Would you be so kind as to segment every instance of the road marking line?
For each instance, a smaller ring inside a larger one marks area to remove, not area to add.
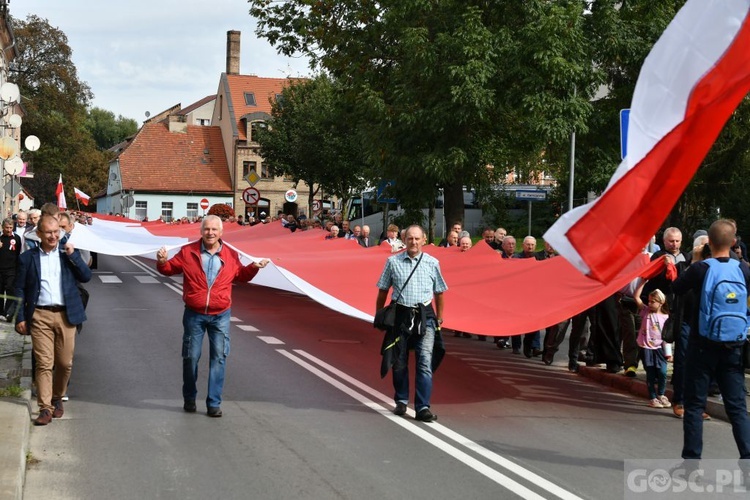
[[[115,276],[104,275],[100,275],[99,277],[102,283],[122,283],[121,279],[119,277]]]
[[[240,322],[243,321],[239,318],[232,316],[230,318],[230,322]]]
[[[149,284],[160,283],[160,281],[153,277],[151,276],[147,276],[137,275],[133,277],[142,284]]]
[[[134,257],[126,256],[125,259],[148,274],[155,277],[160,276],[160,274],[152,268],[146,265],[135,258]]]
[[[288,351],[281,349],[276,350],[281,354],[367,407],[373,410],[420,438],[456,459],[505,488],[525,499],[543,500],[543,497],[505,475],[495,470],[452,445],[426,431],[422,425],[418,425],[401,417],[393,415],[390,410],[371,400],[324,372]],[[304,351],[294,350],[298,354],[305,355]],[[426,424],[433,428],[436,423]]]
[[[165,283],[166,286],[174,291],[180,295],[182,295],[182,290],[173,285],[169,283]]]
[[[518,465],[506,458],[486,448],[439,423],[433,422],[430,426],[436,431],[448,438],[462,445],[489,460],[540,487],[562,499],[569,500],[581,500],[579,497],[544,478]],[[302,350],[294,349],[295,353],[317,364],[355,387],[389,405],[393,404],[393,400],[384,394],[364,384],[327,363]],[[413,410],[409,410],[409,414],[413,416]]]
[[[261,331],[258,329],[250,325],[234,325],[238,328],[244,331],[251,332],[256,332]]]
[[[284,342],[279,339],[269,336],[258,336],[257,338],[268,344],[273,345],[284,345]]]

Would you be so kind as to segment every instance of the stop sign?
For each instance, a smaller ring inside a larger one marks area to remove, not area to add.
[[[209,200],[205,198],[203,198],[202,200],[201,198],[200,205],[201,209],[205,210],[208,209],[209,205]]]

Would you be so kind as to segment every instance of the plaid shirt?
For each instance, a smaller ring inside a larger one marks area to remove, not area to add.
[[[403,286],[419,259],[419,255],[412,259],[406,251],[390,257],[386,262],[385,268],[376,286],[381,290],[387,290],[393,286],[392,298],[396,296],[398,304],[413,307],[421,303],[426,304],[430,302],[435,294],[439,294],[449,289],[441,273],[438,260],[427,254],[422,253],[422,260],[409,281],[404,291]]]

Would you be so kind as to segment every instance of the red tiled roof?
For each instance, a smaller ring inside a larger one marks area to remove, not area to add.
[[[198,191],[208,193],[232,193],[232,186],[220,129],[213,126],[196,126],[188,125],[186,133],[170,132],[167,122],[145,123],[129,145],[119,156],[119,160],[123,189],[141,191],[183,192]]]
[[[246,140],[246,131],[241,122],[241,118],[248,114],[261,112],[271,114],[271,101],[275,99],[276,94],[280,94],[282,89],[297,79],[285,78],[268,78],[246,75],[226,75],[232,107],[240,140]],[[254,92],[256,105],[247,105],[244,96],[246,92]]]

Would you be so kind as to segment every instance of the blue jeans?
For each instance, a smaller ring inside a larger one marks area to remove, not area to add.
[[[540,349],[541,345],[541,336],[540,331],[535,331],[537,332],[533,332],[521,335],[516,335],[511,337],[511,343],[513,349],[521,349],[522,344],[530,345],[530,349]]]
[[[425,408],[429,408],[432,389],[432,356],[435,338],[435,325],[433,320],[428,320],[424,335],[413,333],[408,340],[409,349],[401,349],[393,367],[393,384],[395,392],[394,399],[396,403],[408,404],[409,398],[409,379],[408,360],[409,352],[412,347],[415,353],[416,373],[415,403],[414,408],[418,412]]]
[[[735,441],[742,459],[750,459],[750,421],[747,414],[743,364],[741,347],[730,348],[720,345],[707,345],[699,339],[691,338],[688,346],[685,369],[684,386],[684,415],[683,420],[684,442],[682,453],[682,459],[700,459],[702,454],[703,440],[703,419],[710,382],[713,375],[721,390],[726,413],[730,420]]]
[[[222,393],[224,384],[226,359],[230,351],[230,337],[229,333],[231,312],[228,310],[217,315],[208,315],[195,312],[185,307],[183,318],[183,325],[184,329],[182,353],[183,361],[183,398],[187,400],[195,400],[197,393],[196,383],[198,374],[198,366],[201,355],[204,334],[208,332],[210,353],[209,365],[208,392],[206,401],[207,407],[220,407],[222,400]]]
[[[665,395],[667,374],[667,363],[665,362],[658,368],[654,366],[646,366],[645,369],[647,377],[647,387],[649,394],[649,399],[654,399],[658,396],[662,396]]]

